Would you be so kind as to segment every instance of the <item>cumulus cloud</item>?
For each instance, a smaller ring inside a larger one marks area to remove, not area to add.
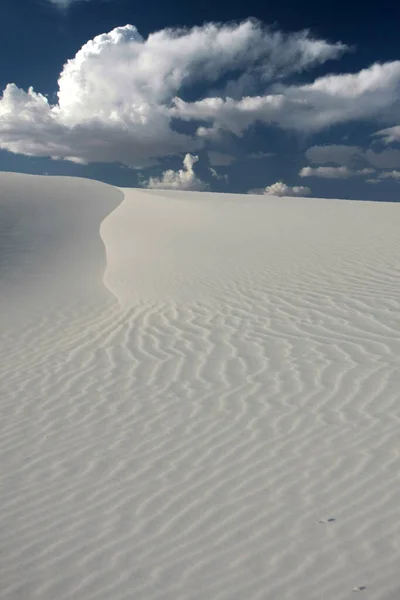
[[[353,168],[358,165],[367,163],[375,168],[393,168],[400,167],[400,150],[393,149],[389,149],[378,152],[371,149],[364,150],[360,147],[356,146],[338,145],[326,145],[322,146],[314,146],[307,149],[306,156],[312,164],[325,164],[330,163],[340,165],[352,166]]]
[[[143,38],[133,25],[125,25],[89,40],[63,68],[58,80],[58,100],[55,105],[32,87],[25,91],[10,83],[0,100],[0,148],[17,153],[86,162],[119,162],[135,168],[156,164],[161,157],[198,151],[224,130],[240,136],[248,127],[258,121],[290,130],[313,132],[354,119],[381,119],[382,115],[393,115],[399,99],[400,61],[374,65],[355,74],[327,75],[306,84],[287,85],[284,78],[340,57],[348,48],[343,44],[313,38],[308,31],[286,34],[264,26],[254,19],[237,24],[208,24],[190,29],[165,29]],[[175,119],[193,122],[192,135],[179,132],[175,126]],[[202,91],[200,97],[191,102],[182,100],[188,88]]]
[[[11,83],[7,86],[0,101],[0,148],[22,154],[98,162],[121,162],[128,166],[137,167],[153,164],[159,157],[194,151],[205,144],[206,136],[199,134],[194,136],[176,132],[172,123],[177,114],[173,99],[178,103],[182,92],[195,83],[204,86],[216,85],[220,79],[236,81],[238,72],[257,85],[265,86],[294,72],[299,72],[338,57],[346,50],[346,46],[315,39],[306,31],[290,34],[273,31],[253,19],[237,24],[208,24],[190,29],[167,29],[151,34],[145,40],[132,24],[117,28],[88,41],[64,66],[58,80],[58,102],[51,105],[46,97],[31,88],[26,91]]]
[[[151,72],[155,68],[152,62],[152,52],[148,57],[143,51],[144,41],[134,26],[126,26],[98,36],[84,45],[74,58],[65,64],[59,79],[58,104],[51,106],[46,97],[30,88],[25,92],[12,83],[7,86],[0,101],[0,148],[16,153],[90,162],[120,162],[128,166],[137,167],[153,164],[155,158],[194,150],[202,145],[198,140],[172,130],[169,117],[161,100],[165,92],[166,81]],[[157,46],[157,39],[150,44]]]
[[[352,170],[346,166],[332,167],[329,166],[325,167],[320,167],[313,168],[311,167],[306,167],[302,168],[299,174],[302,177],[318,177],[323,178],[346,179],[352,177],[363,176],[372,174],[375,170],[370,168],[366,168],[359,170]]]
[[[277,196],[281,197],[288,196],[308,196],[311,194],[311,190],[309,187],[301,186],[289,186],[282,181],[278,181],[271,185],[266,187],[263,192],[264,194]]]
[[[186,154],[183,161],[183,169],[176,171],[170,169],[165,171],[160,178],[151,177],[147,183],[146,187],[154,189],[192,190],[201,191],[207,189],[207,185],[197,177],[193,169],[193,165],[199,160],[198,156],[194,156],[190,154]]]

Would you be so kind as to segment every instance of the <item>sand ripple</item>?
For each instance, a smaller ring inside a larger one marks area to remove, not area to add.
[[[10,321],[2,317],[2,343],[0,348],[1,408],[1,599],[190,600],[344,600],[356,592],[370,600],[397,599],[400,555],[400,401],[400,311],[398,217],[395,206],[318,201],[222,198],[220,203],[209,195],[188,194],[186,198],[131,191],[100,228],[109,261],[104,279],[112,294],[71,294],[51,309]]]

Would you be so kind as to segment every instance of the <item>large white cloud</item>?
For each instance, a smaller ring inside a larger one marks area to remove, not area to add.
[[[160,178],[151,177],[147,183],[146,187],[154,189],[194,190],[201,191],[207,189],[208,186],[200,179],[196,175],[192,166],[199,160],[199,156],[194,156],[188,153],[184,158],[183,163],[183,169],[176,171],[170,169],[165,171]]]
[[[153,158],[193,150],[201,146],[202,142],[172,130],[166,108],[161,101],[167,78],[164,68],[164,78],[153,72],[157,63],[157,51],[147,57],[143,40],[134,26],[126,26],[96,37],[83,46],[74,58],[66,63],[59,79],[58,104],[51,106],[45,97],[37,93],[31,88],[26,92],[11,84],[7,85],[0,103],[0,147],[18,153],[86,161],[112,162],[117,161],[130,166],[141,166],[153,163]],[[151,43],[157,47],[157,39]]]
[[[250,81],[266,86],[269,82],[340,56],[347,48],[341,44],[333,44],[312,38],[307,31],[287,35],[264,27],[257,21],[249,20],[239,24],[218,25],[210,24],[190,29],[167,29],[151,34],[145,41],[134,26],[128,25],[98,36],[86,43],[73,59],[66,62],[59,78],[58,104],[51,105],[47,98],[31,88],[26,92],[12,84],[7,86],[0,101],[0,147],[18,153],[88,161],[119,161],[135,167],[151,164],[159,157],[196,150],[204,145],[204,137],[181,134],[173,129],[171,102],[194,83],[203,85],[205,94],[209,85],[216,86],[222,75],[226,80],[240,72]]]
[[[239,24],[208,24],[190,29],[165,29],[143,38],[134,26],[120,27],[87,42],[75,56],[65,64],[58,80],[58,102],[52,106],[47,98],[31,88],[25,91],[12,84],[7,86],[0,101],[0,148],[19,153],[81,161],[120,162],[133,167],[149,166],[164,156],[197,151],[222,129],[241,135],[248,126],[258,120],[288,129],[314,131],[351,119],[370,118],[392,113],[399,94],[400,61],[373,66],[356,74],[321,77],[309,84],[285,85],[283,78],[341,56],[347,46],[315,39],[306,31],[288,34],[266,28],[253,19]],[[176,118],[195,122],[206,122],[193,134],[178,132],[174,126]],[[201,96],[196,102],[184,102],[185,93],[195,85]],[[261,94],[249,96],[247,90]],[[225,96],[229,89],[233,98]]]

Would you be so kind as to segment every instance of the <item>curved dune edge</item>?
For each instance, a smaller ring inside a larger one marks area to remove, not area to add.
[[[99,232],[101,222],[122,202],[123,194],[116,188],[96,181],[69,177],[36,176],[10,173],[0,173],[0,277],[3,283],[0,293],[0,302],[3,298],[10,304],[20,304],[26,318],[31,310],[51,310],[92,297],[98,300],[104,292],[103,277],[106,266],[106,250]]]
[[[125,190],[122,203],[111,186],[62,178],[29,179],[29,198],[36,198],[39,209],[32,217],[23,203],[32,237],[19,220],[9,218],[8,270],[1,272],[0,404],[1,412],[0,456],[2,497],[0,507],[2,586],[0,599],[152,599],[219,600],[248,599],[345,600],[356,591],[370,600],[394,600],[398,594],[399,534],[400,522],[398,445],[400,406],[398,400],[400,364],[399,216],[397,205],[134,190]],[[16,204],[22,200],[21,178],[0,176],[0,214],[13,189]],[[15,318],[12,304],[18,301],[21,309]],[[87,191],[84,203],[76,190]]]

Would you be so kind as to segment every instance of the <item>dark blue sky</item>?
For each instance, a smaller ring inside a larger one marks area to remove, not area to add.
[[[31,85],[36,92],[46,95],[50,106],[57,103],[58,78],[67,60],[72,59],[81,47],[96,36],[128,23],[135,25],[144,39],[153,32],[172,27],[191,27],[209,22],[238,22],[253,17],[284,32],[291,33],[307,28],[314,37],[332,43],[341,42],[354,48],[337,59],[324,62],[305,72],[293,73],[288,83],[312,83],[316,78],[330,74],[356,73],[374,63],[387,63],[400,60],[400,45],[398,31],[400,8],[395,1],[383,0],[375,4],[356,1],[306,1],[281,0],[274,2],[201,0],[194,2],[151,0],[140,3],[130,0],[87,0],[74,2],[67,9],[61,9],[48,0],[2,0],[0,13],[3,29],[0,41],[0,86],[3,91],[9,82],[26,91]],[[272,123],[261,123],[256,119],[239,135],[224,130],[219,138],[192,152],[200,156],[195,168],[197,177],[217,191],[245,192],[250,189],[259,189],[281,180],[291,186],[308,186],[315,196],[396,200],[400,195],[400,158],[397,165],[396,153],[400,150],[398,139],[383,141],[373,135],[379,130],[400,125],[400,85],[393,81],[390,100],[378,105],[373,116],[356,116],[341,123],[336,121],[318,130],[297,131]],[[163,170],[181,168],[185,147],[164,157],[155,157],[158,164],[141,168],[94,160],[84,164],[47,158],[43,149],[32,151],[28,137],[19,145],[18,134],[19,106],[13,101],[13,119],[11,125],[8,111],[6,124],[0,114],[0,142],[4,149],[0,153],[0,169],[36,173],[63,174],[97,178],[119,185],[136,185],[152,176],[161,178]],[[310,160],[309,147],[338,145],[359,148],[354,157],[346,161],[321,159]],[[211,164],[208,151],[233,156],[235,160],[229,165]],[[391,152],[385,160],[367,158],[368,150],[378,154]],[[265,90],[244,90],[244,97],[265,94]],[[331,177],[321,167],[344,168]],[[306,167],[314,168],[313,175],[300,177],[299,172]],[[181,131],[191,133],[188,121],[181,123]],[[349,174],[367,168],[372,172],[364,175]],[[270,155],[257,158],[249,157],[259,152]],[[182,99],[190,98],[190,90],[186,89]],[[11,126],[13,139],[16,144],[11,145],[9,133]],[[212,94],[204,91],[197,100]],[[214,167],[217,177],[211,174],[209,167]],[[354,98],[354,103],[367,101],[363,99]]]

